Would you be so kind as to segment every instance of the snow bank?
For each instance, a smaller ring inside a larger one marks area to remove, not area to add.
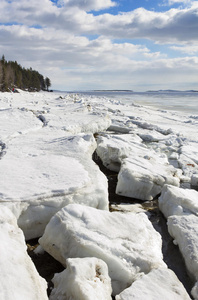
[[[33,130],[37,130],[41,128],[42,128],[43,124],[31,111],[28,111],[24,109],[20,109],[14,108],[16,109],[8,108],[10,109],[6,109],[0,110],[0,141],[7,142],[9,139],[21,134],[24,134]]]
[[[163,268],[155,269],[151,271],[147,274],[142,276],[141,278],[137,280],[127,289],[123,291],[120,295],[116,296],[116,300],[132,300],[130,299],[141,300],[145,299],[148,300],[157,300],[161,299],[166,300],[189,300],[191,299],[187,293],[185,289],[172,270]]]
[[[99,300],[103,299],[108,300],[112,300],[111,295],[112,291],[111,284],[111,280],[108,274],[108,270],[107,266],[105,262],[99,259],[93,257],[91,258],[81,258],[67,259],[66,262],[67,268],[61,274],[56,274],[52,280],[54,284],[54,288],[50,296],[50,300],[63,300],[67,299],[74,300]]]
[[[154,268],[162,267],[166,266],[162,259],[162,254],[161,249],[162,243],[160,235],[154,229],[147,217],[144,213],[135,214],[129,213],[124,214],[116,212],[112,213],[76,204],[72,204],[67,206],[57,213],[50,221],[45,230],[44,234],[39,241],[43,248],[64,265],[66,258],[84,257],[96,257],[106,262],[109,269],[109,275],[112,281],[113,293],[115,295],[119,293],[130,285],[140,274],[149,272]]]
[[[0,260],[1,278],[0,299],[4,300],[11,299],[19,300],[24,299],[28,299],[32,300],[39,299],[46,300],[48,299],[46,289],[47,291],[47,284],[44,279],[40,277],[33,263],[28,255],[26,250],[26,246],[24,238],[22,231],[18,228],[16,218],[9,209],[5,207],[1,207],[0,212],[0,241],[1,239],[0,248]]]

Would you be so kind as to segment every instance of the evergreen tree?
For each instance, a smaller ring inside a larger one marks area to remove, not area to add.
[[[2,74],[2,87],[1,88],[3,92],[5,92],[9,91],[8,87],[8,83],[6,79],[7,79],[6,76],[6,69],[5,65],[3,65]]]
[[[2,80],[3,70],[2,63],[0,60],[0,91],[1,89]]]
[[[5,57],[6,56],[2,55],[2,59],[1,59],[3,66],[5,63]]]
[[[51,82],[49,78],[47,76],[45,79],[45,84],[48,92],[50,85],[51,87]]]
[[[20,64],[19,64],[15,61],[9,61],[7,62],[4,55],[3,55],[0,61],[0,91],[8,91],[13,89],[13,87],[27,90],[32,91],[37,91],[44,90],[48,89],[51,85],[51,82],[49,78],[44,79],[43,75],[42,75],[37,71],[33,70],[32,68],[28,69],[22,68]]]

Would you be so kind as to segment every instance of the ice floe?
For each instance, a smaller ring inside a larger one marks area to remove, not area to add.
[[[72,298],[73,283],[79,288],[74,298],[97,299],[101,298],[110,299],[111,287],[107,272],[111,278],[113,293],[117,299],[125,300],[135,295],[136,299],[153,297],[162,298],[164,292],[164,299],[189,299],[182,286],[163,261],[161,236],[153,228],[145,212],[140,206],[118,208],[119,212],[109,212],[108,190],[107,179],[91,158],[95,150],[106,168],[118,172],[117,194],[141,200],[151,200],[161,193],[159,200],[159,207],[168,220],[169,231],[184,257],[187,268],[195,283],[192,293],[194,299],[198,299],[197,238],[197,192],[192,189],[198,189],[197,116],[136,105],[124,105],[118,100],[101,97],[64,93],[31,93],[20,91],[20,93],[0,93],[0,205],[2,238],[6,245],[6,255],[13,255],[13,248],[17,248],[14,259],[23,258],[20,269],[13,267],[13,273],[4,267],[3,256],[1,264],[5,274],[1,293],[8,293],[9,276],[14,276],[13,287],[16,291],[16,299],[28,298],[22,294],[32,289],[33,284],[29,275],[32,271],[37,287],[32,294],[34,299],[46,299],[46,284],[26,261],[24,238],[15,221],[10,222],[13,213],[26,239],[42,236],[40,242],[44,249],[68,268],[54,277],[55,287],[51,295],[52,300],[69,294]],[[20,273],[26,286],[15,285]],[[15,246],[19,235],[23,246]],[[7,295],[1,294],[3,299],[8,299]],[[11,233],[6,228],[13,228]],[[149,291],[148,285],[154,287]]]
[[[168,227],[170,235],[174,238],[174,243],[178,245],[181,252],[185,261],[186,266],[190,275],[191,275],[195,282],[197,282],[193,290],[194,299],[198,299],[198,290],[196,286],[198,285],[198,229],[198,217],[193,214],[188,214],[186,215],[181,215],[179,216],[175,215],[168,217]]]
[[[147,274],[154,268],[162,267],[166,266],[163,260],[161,249],[162,243],[160,235],[154,229],[147,217],[144,213],[128,213],[124,214],[117,212],[110,212],[97,209],[76,204],[70,204],[58,212],[49,222],[42,237],[39,241],[42,247],[49,253],[64,265],[67,258],[88,257],[96,257],[105,261],[108,266],[110,276],[112,281],[113,293],[114,295],[118,294],[126,288],[143,273]]]
[[[173,215],[181,215],[187,213],[191,213],[197,215],[198,215],[198,192],[192,189],[184,189],[167,185],[163,188],[161,196],[159,198],[159,207],[161,211],[162,211],[166,218]]]
[[[14,95],[6,94],[10,104],[8,108],[1,108],[0,113],[1,117],[0,122],[1,127],[0,132],[0,167],[2,171],[0,177],[0,205],[8,206],[13,212],[18,219],[18,223],[23,230],[27,239],[41,236],[47,223],[54,214],[62,207],[69,203],[77,202],[81,203],[102,209],[108,209],[107,179],[92,160],[92,155],[96,147],[96,143],[93,134],[101,130],[106,130],[109,126],[111,121],[108,115],[101,111],[95,113],[89,111],[88,106],[84,101],[77,101],[76,96],[66,97],[62,99],[54,99],[53,95],[47,95],[47,93],[26,93],[20,90],[20,94]]]
[[[189,300],[191,299],[187,293],[185,289],[174,273],[174,272],[169,269],[161,268],[159,269],[155,269],[144,275],[139,279],[134,282],[128,289],[124,290],[121,294],[116,296],[116,300],[130,300],[132,299],[141,300],[145,299],[150,300],[157,300],[161,299],[166,300]]]
[[[168,164],[164,163],[159,164],[159,158],[157,161],[156,157],[148,156],[140,158],[138,157],[124,159],[122,163],[121,169],[118,176],[118,183],[116,189],[117,194],[138,199],[143,200],[151,200],[160,193],[165,183],[166,184],[171,184],[175,186],[179,186],[179,179],[177,175],[177,170],[172,166]]]
[[[105,262],[101,260],[94,257],[89,258],[68,258],[66,261],[67,268],[63,272],[59,274],[55,274],[53,279],[54,287],[50,296],[50,300],[63,300],[67,299],[84,300],[99,300],[103,299],[108,300],[112,300],[111,294],[112,294],[111,280],[108,274],[108,268]]]
[[[41,121],[30,111],[26,111],[25,109],[13,109],[9,108],[9,109],[0,110],[0,141],[5,142],[11,138],[21,134],[24,134],[30,131],[41,129],[43,125]]]
[[[162,153],[157,153],[142,143],[142,139],[135,134],[130,134],[121,136],[109,135],[98,137],[97,142],[98,146],[97,149],[97,153],[100,157],[106,167],[114,171],[119,171],[118,180],[116,191],[117,194],[142,200],[151,200],[160,193],[164,184],[171,184],[177,186],[180,184],[180,176],[182,175],[182,171],[169,164],[167,155]]]
[[[198,192],[194,190],[184,189],[174,187],[170,186],[165,186],[162,191],[162,195],[159,199],[159,207],[168,220],[168,229],[170,234],[173,238],[175,244],[179,246],[180,251],[185,261],[185,263],[189,273],[196,283],[198,280]],[[198,283],[197,282],[194,288],[193,287],[192,293],[195,299],[198,299],[198,291],[197,287]]]
[[[6,154],[0,162],[0,166],[3,171],[0,175],[1,196],[0,205],[4,205],[9,207],[17,217],[19,225],[23,230],[27,239],[33,238],[41,236],[47,223],[50,219],[59,209],[67,204],[75,202],[81,203],[102,209],[108,209],[107,179],[92,160],[92,154],[96,146],[93,135],[88,135],[66,136],[59,132],[52,132],[47,129],[27,135],[23,135],[10,142]]]
[[[48,300],[47,291],[47,284],[45,280],[41,277],[39,275],[31,259],[27,253],[25,241],[23,233],[18,227],[16,218],[9,209],[5,207],[1,207],[0,212],[0,241],[1,239],[0,248],[0,268],[1,272],[0,295],[0,299],[14,299],[19,300],[24,299],[28,299],[32,300],[39,299]]]

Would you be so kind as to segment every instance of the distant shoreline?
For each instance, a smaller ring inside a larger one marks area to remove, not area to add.
[[[144,94],[160,93],[158,94],[167,93],[187,93],[198,93],[198,90],[183,90],[185,91],[179,90],[170,90],[172,89],[164,90],[152,90],[142,91],[124,90],[104,90],[105,89],[100,90],[96,89],[98,90],[78,90],[70,91],[54,90],[54,92],[72,93],[107,93],[123,93],[140,94]]]
[[[93,90],[93,92],[128,92],[132,93],[135,91],[131,90]]]

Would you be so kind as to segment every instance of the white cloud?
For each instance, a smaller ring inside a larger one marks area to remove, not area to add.
[[[172,5],[177,3],[184,4],[188,4],[193,2],[195,1],[189,0],[165,0],[164,3],[166,3],[168,5]]]
[[[153,89],[166,89],[170,88],[181,89],[197,88],[197,68],[198,62],[196,57],[193,58],[173,59],[161,59],[151,62],[135,61],[128,62],[128,66],[125,64],[120,64],[120,62],[108,65],[103,64],[100,68],[69,68],[64,70],[62,77],[66,80],[61,83],[60,88],[65,85],[65,89],[75,90],[86,89],[127,89],[142,90],[148,89],[152,86]],[[72,77],[72,83],[70,80]],[[57,82],[58,85],[61,82]]]
[[[123,38],[121,37],[130,38],[145,38],[152,39],[159,42],[169,43],[177,41],[189,41],[198,40],[197,30],[198,26],[198,9],[195,5],[188,9],[172,9],[168,11],[164,12],[158,12],[148,11],[142,8],[137,9],[134,11],[121,14],[116,16],[108,15],[101,15],[96,18],[97,25],[95,27],[100,33],[108,35],[112,37]]]
[[[105,9],[116,6],[116,2],[109,0],[59,0],[58,3],[58,5],[63,6],[71,7],[75,6],[86,11],[97,10]]]
[[[39,57],[41,61],[50,60],[55,61],[59,61],[61,65],[72,65],[99,66],[104,63],[108,65],[113,64],[118,61],[123,64],[124,62],[128,63],[131,59],[136,60],[145,59],[145,57],[150,57],[157,55],[154,53],[150,53],[150,51],[146,46],[136,45],[129,43],[115,43],[105,36],[101,36],[93,40],[89,40],[88,38],[71,34],[66,31],[47,28],[40,29],[32,28],[23,25],[11,26],[6,26],[2,25],[0,28],[0,34],[2,37],[2,42],[0,46],[3,50],[9,42],[10,50],[17,49],[15,56],[18,52],[19,59],[23,57],[28,56],[35,58],[39,50]],[[157,56],[159,56],[158,52]]]
[[[184,46],[171,46],[170,49],[181,52],[182,53],[188,54],[189,55],[193,55],[198,54],[198,45],[188,45]]]
[[[125,38],[129,39],[140,38],[144,38],[151,39],[157,42],[172,43],[178,41],[198,41],[197,31],[198,25],[198,1],[192,1],[191,7],[183,9],[172,9],[165,12],[155,12],[140,8],[130,12],[117,14],[118,15],[104,14],[96,16],[87,12],[84,6],[88,7],[103,8],[106,2],[107,6],[113,5],[111,1],[92,0],[87,1],[79,0],[67,0],[64,7],[58,7],[54,5],[48,0],[44,0],[40,6],[40,0],[28,1],[30,0],[14,0],[10,2],[3,0],[0,4],[0,10],[1,22],[5,23],[16,22],[24,24],[28,26],[34,26],[38,25],[49,28],[60,29],[80,35],[100,35],[107,36],[111,38]]]
[[[188,56],[197,54],[198,2],[193,0],[190,7],[169,10],[161,13],[140,8],[130,12],[114,15],[101,13],[95,16],[87,11],[104,9],[114,5],[116,1],[104,0],[64,0],[64,4],[57,6],[48,0],[42,0],[42,6],[40,0],[14,0],[10,1],[0,0],[0,14],[1,22],[14,25],[0,25],[0,53],[5,55],[8,60],[16,60],[24,66],[35,68],[45,76],[50,77],[54,87],[72,89],[113,88],[136,89],[143,81],[145,85],[157,83],[168,85],[177,77],[178,84],[184,82],[188,83],[197,81],[198,58]],[[152,50],[146,44],[146,40],[143,45],[139,44],[132,44],[134,39],[151,39],[156,43],[166,44],[171,43],[171,49],[180,52],[187,53],[187,57],[169,58],[165,51]],[[123,38],[130,42],[123,42]]]

